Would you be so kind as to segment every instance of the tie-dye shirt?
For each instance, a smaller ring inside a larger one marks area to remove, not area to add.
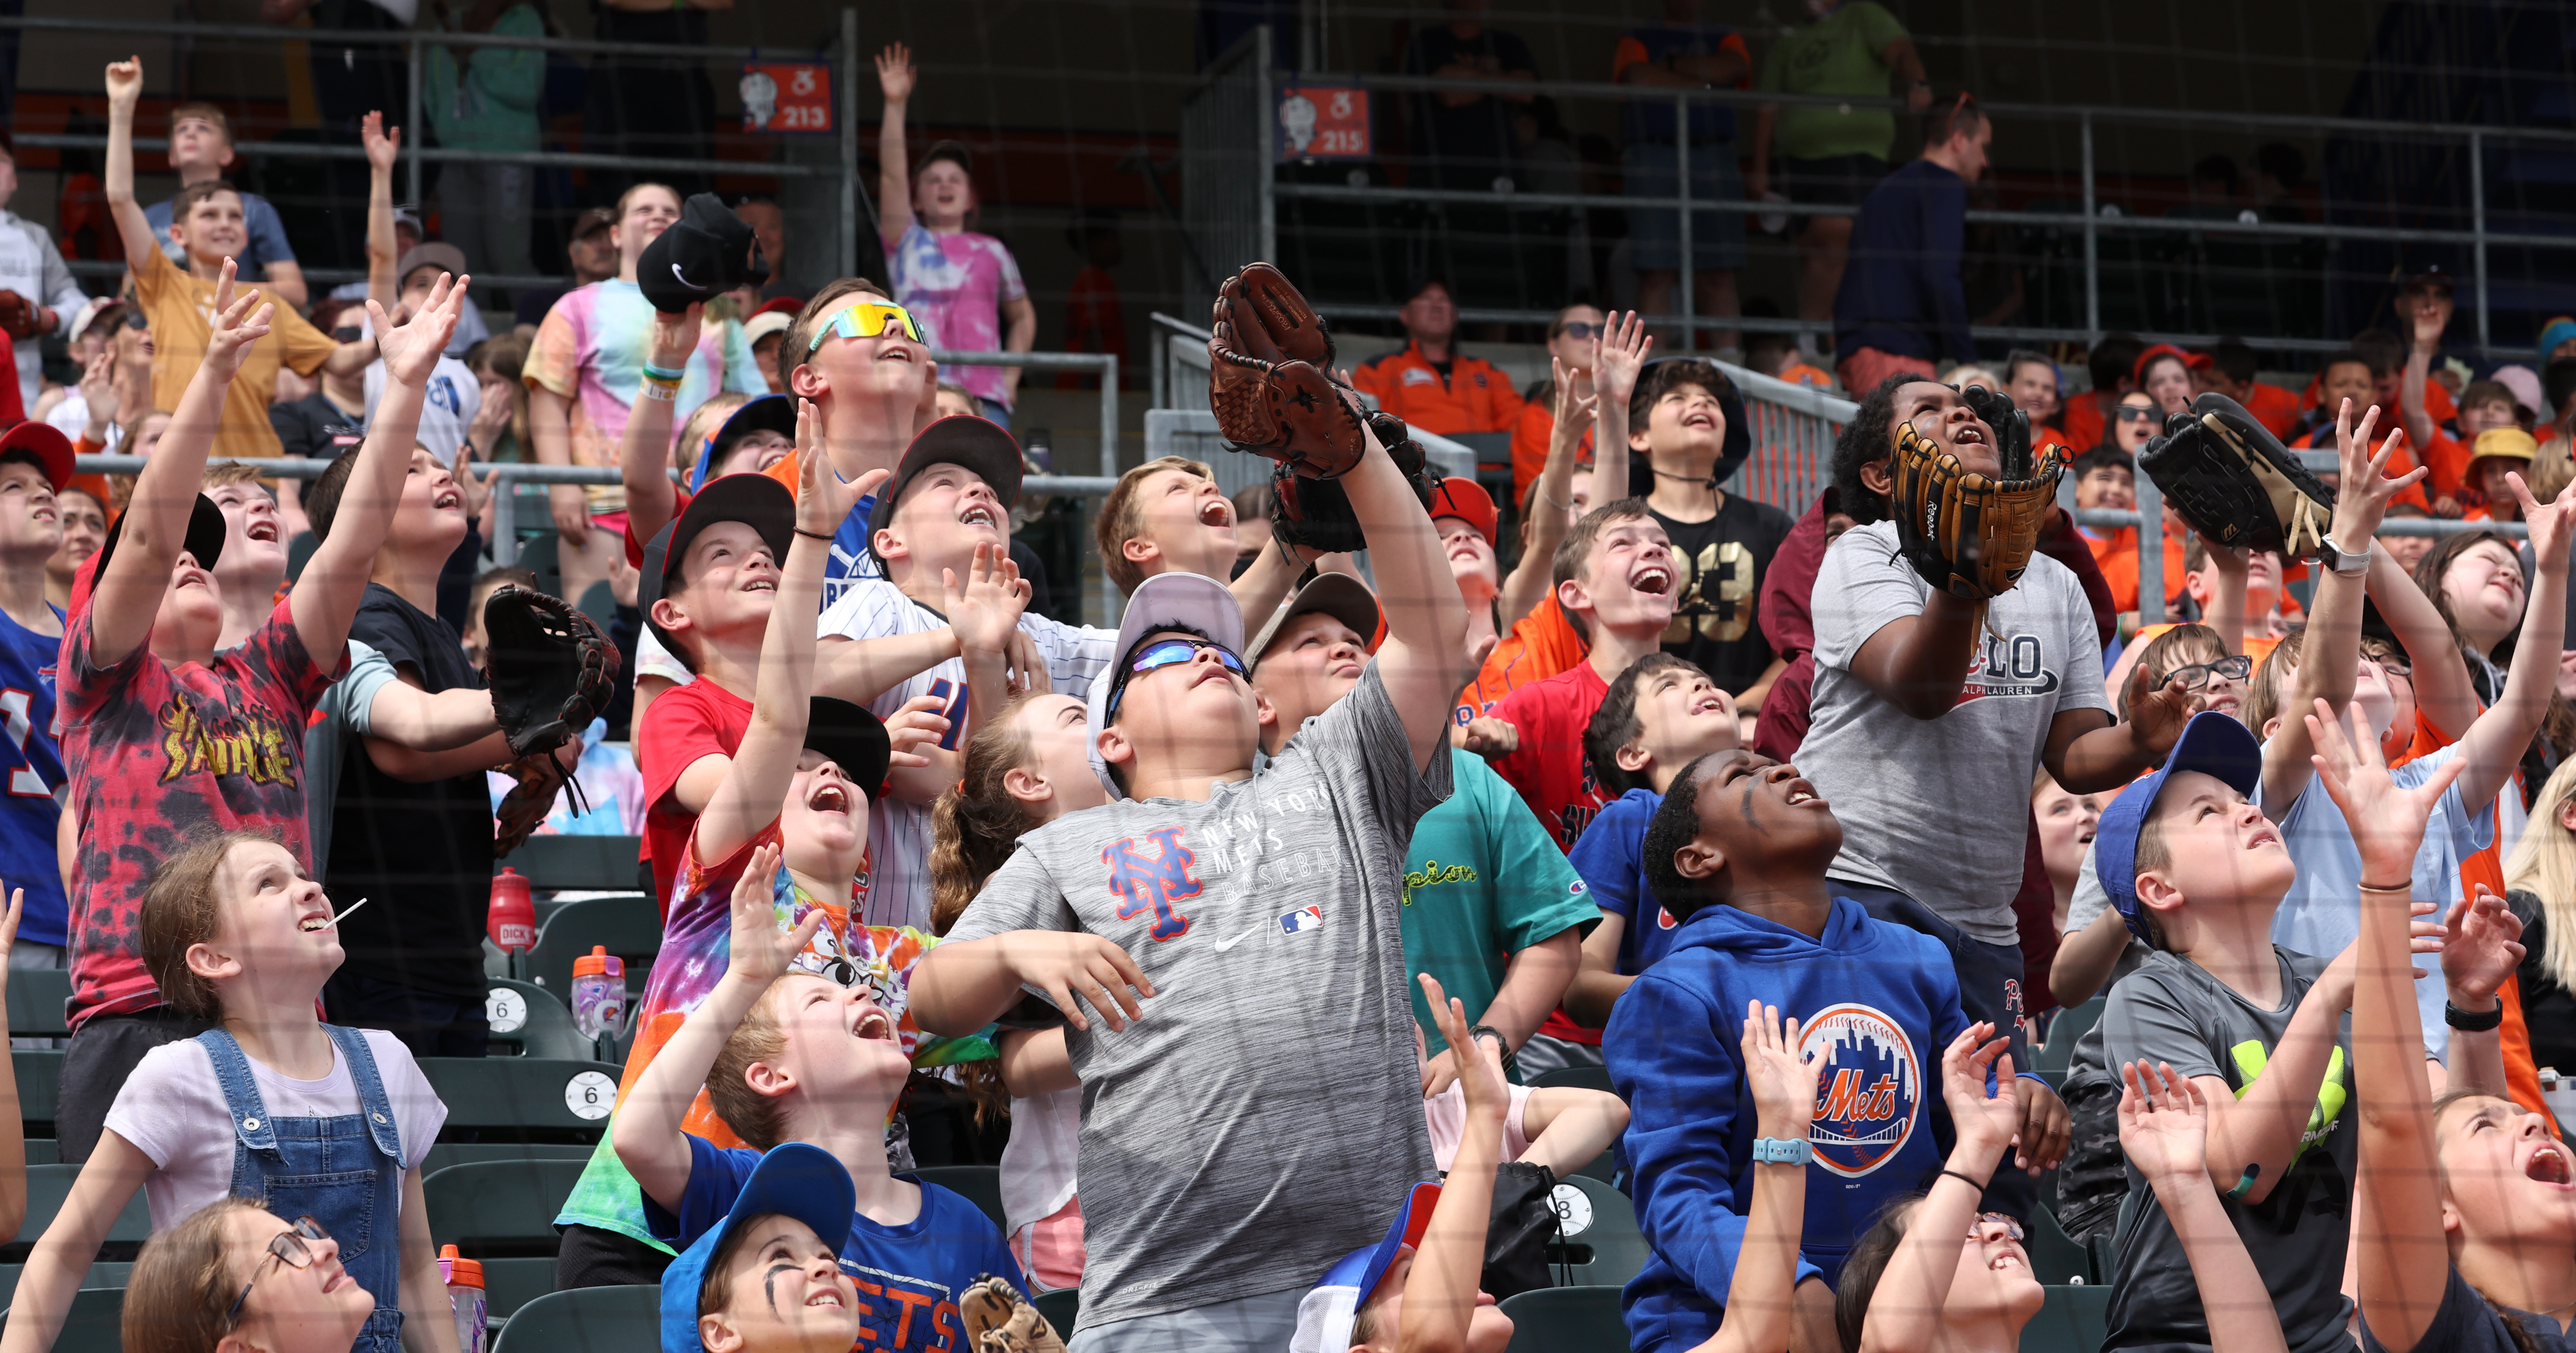
[[[922,326],[933,349],[994,353],[1003,350],[1000,303],[1024,299],[1028,293],[1012,254],[999,238],[972,232],[934,233],[916,221],[886,249],[896,299]],[[1010,405],[1003,367],[956,366],[939,374],[979,396]]]
[[[570,429],[572,464],[615,468],[628,413],[639,397],[654,321],[654,310],[635,283],[612,279],[580,287],[558,299],[540,326],[524,365],[523,378],[532,389],[543,389],[572,402]],[[738,321],[705,322],[697,348],[683,368],[685,374],[672,415],[675,428],[701,403],[722,390],[754,395],[768,390]],[[608,514],[624,509],[623,487],[611,484],[584,487],[594,514]]]
[[[775,821],[730,857],[711,867],[700,862],[692,833],[675,886],[662,942],[635,1018],[636,1039],[618,1088],[620,1103],[687,1015],[705,1000],[729,965],[732,893],[755,848],[779,840]],[[773,886],[777,925],[790,931],[819,906],[829,917],[790,968],[860,985],[877,1005],[896,1018],[898,1039],[916,1068],[992,1059],[996,1050],[983,1036],[953,1039],[923,1033],[908,1012],[908,988],[913,966],[939,939],[909,927],[849,927],[846,902],[828,903],[807,895],[782,868]],[[604,1135],[555,1224],[580,1224],[615,1232],[671,1252],[647,1226],[640,1190]],[[721,1148],[747,1146],[714,1111],[702,1089],[683,1120],[683,1129]]]

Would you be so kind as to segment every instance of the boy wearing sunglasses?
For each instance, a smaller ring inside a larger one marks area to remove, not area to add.
[[[1383,593],[1387,637],[1354,686],[1255,774],[1265,703],[1245,680],[1243,615],[1222,582],[1183,572],[1147,577],[1130,600],[1114,648],[1118,665],[1091,689],[1089,722],[1104,772],[1125,796],[1029,833],[912,978],[912,1012],[925,1030],[964,1035],[1039,994],[1068,1025],[1067,1050],[1084,1088],[1082,1184],[1087,1246],[1080,1342],[1088,1353],[1154,1348],[1274,1350],[1288,1345],[1312,1277],[1379,1236],[1377,1206],[1433,1169],[1415,1066],[1401,929],[1405,847],[1422,815],[1451,793],[1447,723],[1466,615],[1429,519],[1373,436],[1360,463],[1342,477]]]
[[[867,278],[849,277],[832,282],[807,303],[785,335],[779,361],[789,395],[812,404],[815,434],[842,482],[852,482],[872,470],[893,471],[916,434],[937,418],[938,365],[930,360],[927,332],[920,321]],[[881,566],[868,545],[874,495],[862,495],[848,517],[835,528],[822,601],[826,610],[837,602],[856,579],[880,576]],[[792,489],[798,481],[800,452],[794,452],[762,472]]]

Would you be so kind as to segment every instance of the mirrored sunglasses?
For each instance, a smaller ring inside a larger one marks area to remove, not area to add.
[[[829,323],[817,330],[809,345],[809,352],[818,349],[828,339],[835,336],[854,339],[879,336],[897,324],[905,336],[917,342],[925,341],[918,323],[903,307],[889,303],[861,302],[838,312]]]

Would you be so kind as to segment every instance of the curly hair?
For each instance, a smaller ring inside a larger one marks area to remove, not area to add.
[[[1867,526],[1886,518],[1884,497],[1867,489],[1860,475],[1864,466],[1887,460],[1891,452],[1891,430],[1894,419],[1894,395],[1899,387],[1927,379],[1918,375],[1892,374],[1864,396],[1851,423],[1846,425],[1836,440],[1832,462],[1832,480],[1844,512],[1852,517],[1856,526]]]
[[[1656,902],[1678,921],[1684,921],[1714,900],[1703,896],[1694,882],[1683,877],[1673,863],[1676,851],[1699,834],[1699,818],[1696,802],[1699,790],[1699,769],[1708,756],[1703,756],[1686,765],[1671,783],[1663,802],[1648,825],[1641,847],[1646,883]]]

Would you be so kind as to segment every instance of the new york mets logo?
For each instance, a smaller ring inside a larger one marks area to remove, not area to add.
[[[1921,1062],[1908,1037],[1891,1017],[1872,1007],[1848,1002],[1819,1011],[1804,1028],[1801,1048],[1822,1066],[1818,1101],[1809,1133],[1816,1163],[1841,1177],[1858,1178],[1874,1172],[1900,1150],[1915,1129],[1923,1087]]]
[[[1133,920],[1150,908],[1155,916],[1148,935],[1156,941],[1167,941],[1185,933],[1191,922],[1175,908],[1175,902],[1199,896],[1203,884],[1190,874],[1195,862],[1194,854],[1179,842],[1184,829],[1177,825],[1150,830],[1144,836],[1160,853],[1152,859],[1137,854],[1134,838],[1121,838],[1102,851],[1102,860],[1110,869],[1109,890],[1122,900],[1115,914],[1122,920]]]

